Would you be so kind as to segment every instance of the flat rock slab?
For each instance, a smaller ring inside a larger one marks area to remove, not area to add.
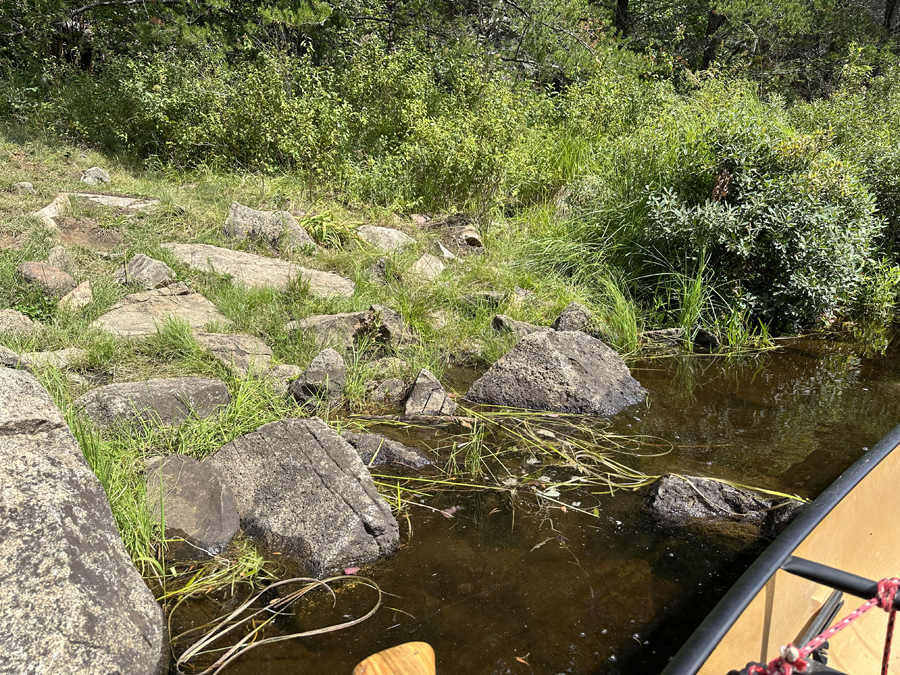
[[[95,193],[74,192],[68,194],[73,196],[85,198],[95,203],[114,208],[125,210],[143,210],[159,204],[159,200],[128,196],[99,194]]]
[[[147,502],[151,516],[157,522],[164,519],[166,544],[165,559],[170,560],[206,560],[226,550],[239,528],[239,519],[234,495],[220,473],[210,464],[200,462],[188,456],[176,454],[164,457],[155,457],[148,460],[145,475]]]
[[[35,368],[54,367],[60,369],[67,368],[70,364],[85,360],[87,355],[87,351],[83,349],[73,347],[52,351],[31,352],[21,354],[20,359],[30,367]]]
[[[168,284],[174,280],[175,274],[173,270],[163,262],[152,258],[144,254],[136,254],[129,259],[126,264],[114,273],[114,279],[119,283],[124,285],[130,283],[137,284],[148,290],[155,289]]]
[[[243,530],[273,552],[279,552],[300,563],[308,574],[319,577],[343,568],[364,563],[395,552],[399,543],[399,529],[387,503],[378,495],[370,475],[354,448],[318,418],[282,420],[268,424],[227,444],[205,461],[221,471],[235,496]]]
[[[195,292],[182,282],[163,288],[139,293],[126,296],[106,313],[90,324],[124,338],[153,334],[164,321],[170,318],[175,318],[185,321],[195,330],[203,330],[209,324],[230,325],[228,319],[218,311],[214,305],[202,295]]]
[[[355,448],[364,464],[369,467],[393,464],[418,469],[433,463],[418,450],[376,434],[359,434],[348,431],[341,432],[341,437],[346,440]]]
[[[16,310],[8,309],[0,310],[0,333],[15,333],[28,335],[32,335],[38,332],[43,328],[42,324],[35,322],[24,314]]]
[[[16,269],[17,274],[26,280],[37,285],[46,293],[57,298],[61,298],[76,288],[78,284],[69,274],[46,263],[32,262],[22,262]]]
[[[0,606],[0,669],[5,673],[55,673],[145,675],[166,672],[168,645],[163,613],[124,549],[103,487],[85,461],[81,449],[45,389],[26,371],[0,369],[0,485],[4,491],[0,504]]]
[[[291,279],[299,279],[309,284],[311,294],[317,297],[350,297],[356,288],[353,282],[336,274],[303,268],[287,261],[203,244],[187,244],[169,243],[161,245],[185,264],[194,269],[231,275],[237,283],[252,287],[268,286],[285,291]]]
[[[534,332],[523,337],[513,349],[505,355],[471,386],[465,397],[472,401],[496,405],[581,414],[609,416],[643,400],[647,393],[631,375],[627,367],[617,353],[600,341],[581,332]]]
[[[356,232],[359,237],[371,245],[383,251],[397,251],[409,246],[415,245],[415,240],[399,230],[377,226],[368,225],[357,228]]]
[[[239,334],[227,334],[199,332],[195,334],[195,339],[199,345],[209,350],[213,355],[236,375],[242,378],[251,377],[261,377],[267,374],[269,370],[269,363],[272,357],[272,350],[261,340],[252,336]]]
[[[456,402],[451,399],[435,376],[426,369],[421,369],[405,403],[405,415],[410,416],[451,416],[455,414],[457,406]]]
[[[92,390],[77,398],[73,405],[93,422],[101,426],[130,423],[170,426],[179,424],[189,417],[207,417],[218,413],[230,403],[231,399],[227,386],[221,381],[213,378],[183,377],[110,384]]]

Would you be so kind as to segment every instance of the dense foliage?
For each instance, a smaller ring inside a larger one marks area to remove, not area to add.
[[[354,0],[344,3],[290,0],[261,3],[238,0],[75,3],[70,0],[0,0],[0,115],[15,125],[56,134],[158,166],[302,174],[312,188],[355,203],[378,204],[400,211],[468,210],[480,218],[522,216],[557,208],[550,225],[533,225],[537,265],[576,277],[602,295],[611,290],[644,308],[653,323],[716,323],[723,314],[788,330],[842,313],[883,315],[894,302],[896,240],[900,231],[900,76],[895,57],[900,8],[898,0],[778,0],[774,2],[527,0]],[[706,288],[703,303],[688,303],[691,278]]]

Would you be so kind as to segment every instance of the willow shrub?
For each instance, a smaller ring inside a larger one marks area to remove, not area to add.
[[[802,134],[792,127],[782,106],[760,102],[753,88],[739,83],[710,82],[690,96],[674,100],[657,115],[621,140],[616,149],[597,162],[598,199],[582,196],[581,217],[592,225],[574,230],[603,242],[609,263],[630,270],[637,297],[651,306],[659,303],[657,279],[665,275],[690,275],[700,260],[705,261],[707,282],[727,291],[723,299],[728,305],[748,307],[751,321],[761,320],[783,330],[806,324],[848,302],[863,281],[865,260],[871,256],[883,225],[865,181],[854,165],[839,158],[822,134]],[[730,176],[727,195],[720,200],[712,199],[716,181],[727,172]]]

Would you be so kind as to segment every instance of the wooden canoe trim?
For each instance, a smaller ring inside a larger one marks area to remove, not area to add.
[[[377,653],[367,658],[355,667],[352,675],[435,675],[436,669],[434,652],[431,646],[424,642],[408,642]]]

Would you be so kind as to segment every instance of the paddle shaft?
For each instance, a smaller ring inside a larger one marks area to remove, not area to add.
[[[878,582],[850,573],[802,558],[790,555],[780,568],[798,577],[828,586],[832,588],[865,600],[869,600],[878,596]],[[895,609],[900,610],[900,593],[894,598],[893,605]]]

